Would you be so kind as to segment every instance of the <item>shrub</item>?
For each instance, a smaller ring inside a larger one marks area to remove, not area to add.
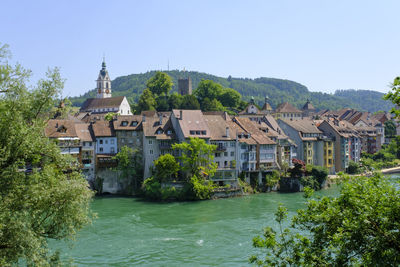
[[[359,164],[353,161],[351,161],[350,160],[349,165],[347,169],[347,173],[350,174],[355,174],[359,173]]]

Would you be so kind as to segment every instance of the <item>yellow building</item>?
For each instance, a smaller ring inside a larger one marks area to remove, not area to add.
[[[304,160],[306,164],[313,164],[313,159],[314,153],[313,155],[314,146],[314,142],[304,142]]]
[[[324,167],[326,167],[329,169],[333,167],[334,165],[334,145],[332,141],[325,141],[324,144]]]

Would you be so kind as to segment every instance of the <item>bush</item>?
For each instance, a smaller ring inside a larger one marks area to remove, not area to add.
[[[279,181],[280,179],[280,175],[278,171],[277,170],[273,170],[271,173],[266,175],[266,180],[265,185],[270,189],[276,185]]]
[[[160,200],[162,196],[161,189],[161,184],[153,177],[149,177],[151,178],[147,178],[143,183],[142,187],[145,197],[146,197],[152,200]]]
[[[350,174],[355,174],[359,173],[360,170],[359,165],[359,164],[353,161],[351,161],[350,160],[349,165],[347,169],[347,173]]]

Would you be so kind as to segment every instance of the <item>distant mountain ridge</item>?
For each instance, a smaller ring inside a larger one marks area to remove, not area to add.
[[[310,92],[307,87],[299,83],[293,81],[281,79],[263,77],[254,79],[244,78],[234,78],[230,76],[227,78],[220,77],[210,74],[193,71],[183,71],[173,70],[164,72],[171,76],[174,84],[173,91],[177,91],[177,83],[179,78],[184,78],[191,77],[193,90],[194,90],[202,79],[207,79],[219,83],[223,86],[235,89],[241,94],[244,100],[249,101],[252,96],[261,107],[265,101],[265,97],[269,97],[269,102],[273,108],[283,102],[289,102],[298,108],[301,108],[309,98],[317,110],[321,110],[325,109],[336,110],[343,108],[353,108],[362,111],[376,112],[380,110],[389,111],[393,106],[390,102],[382,99],[384,94],[376,91],[366,90],[337,90],[334,94],[330,94],[318,92]],[[137,102],[140,95],[146,87],[146,83],[157,71],[150,71],[145,73],[128,75],[115,78],[112,82],[112,90],[113,96],[127,96],[130,103]],[[71,97],[70,99],[75,106],[80,106],[84,102],[86,98],[95,97],[95,90],[93,89],[78,97]]]

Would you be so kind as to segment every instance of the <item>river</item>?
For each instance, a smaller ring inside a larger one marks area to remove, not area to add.
[[[263,227],[276,225],[274,214],[279,203],[283,203],[292,215],[298,209],[304,207],[305,200],[302,193],[265,193],[255,195],[226,199],[193,202],[173,203],[155,203],[143,202],[136,198],[104,197],[95,198],[92,204],[92,210],[97,213],[98,217],[92,225],[86,227],[79,233],[75,242],[58,241],[49,243],[52,249],[60,249],[63,260],[74,259],[74,264],[81,266],[244,266],[248,265],[248,257],[256,251],[252,248],[252,237],[262,234]],[[336,193],[338,189],[332,188],[317,193],[325,195],[331,195]]]

